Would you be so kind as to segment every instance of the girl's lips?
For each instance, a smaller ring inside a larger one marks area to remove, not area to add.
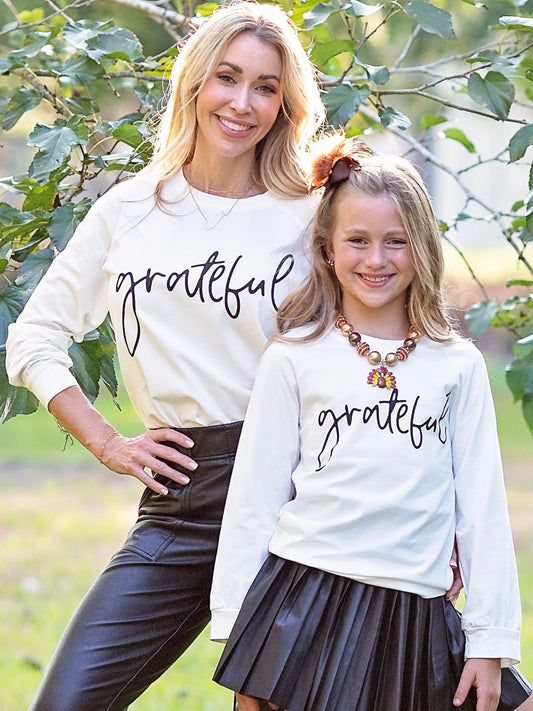
[[[366,284],[373,287],[379,287],[390,281],[393,275],[367,275],[360,273],[358,273],[359,278]]]
[[[218,122],[226,129],[232,132],[244,133],[250,130],[253,126],[247,123],[243,124],[217,115]]]

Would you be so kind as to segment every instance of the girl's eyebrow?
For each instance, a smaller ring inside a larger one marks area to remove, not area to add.
[[[220,67],[223,65],[230,67],[235,73],[239,74],[243,74],[243,69],[239,66],[232,63],[228,61],[222,60],[218,66]],[[265,80],[276,80],[279,84],[280,80],[279,75],[273,74],[263,74],[258,77],[258,80],[264,81]]]

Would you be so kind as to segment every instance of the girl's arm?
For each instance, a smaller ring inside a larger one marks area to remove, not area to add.
[[[456,534],[460,569],[464,584],[466,601],[462,615],[462,625],[466,638],[466,658],[487,659],[501,659],[503,667],[520,661],[519,631],[521,620],[521,613],[518,580],[511,529],[509,520],[493,402],[486,367],[481,353],[471,344],[465,344],[464,356],[460,364],[461,377],[457,395],[451,407],[450,421],[456,500]]]
[[[275,342],[266,350],[259,368],[245,420],[238,448],[224,513],[211,593],[211,638],[218,641],[227,639],[247,591],[267,556],[269,542],[276,528],[281,508],[292,498],[292,473],[297,464],[299,456],[299,400],[295,374],[287,352],[296,347]]]
[[[121,436],[91,404],[83,394],[78,386],[72,386],[55,395],[49,403],[49,411],[63,428],[83,445],[103,464],[116,473],[134,476],[146,486],[159,493],[165,495],[169,492],[166,487],[155,480],[144,468],[148,468],[181,484],[187,484],[189,480],[187,476],[170,467],[162,459],[174,462],[190,470],[194,470],[197,465],[193,460],[172,448],[160,443],[170,441],[185,447],[190,447],[193,443],[182,434],[170,428],[164,428],[148,431],[138,437],[130,438]]]

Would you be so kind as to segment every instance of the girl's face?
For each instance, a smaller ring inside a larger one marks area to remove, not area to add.
[[[392,200],[386,194],[366,195],[347,186],[337,198],[336,207],[336,218],[327,252],[329,258],[335,261],[335,271],[342,289],[343,309],[347,319],[353,318],[357,327],[357,320],[379,315],[381,319],[388,315],[393,323],[403,326],[406,319],[406,291],[416,275],[407,235],[399,214]]]
[[[235,158],[245,157],[253,162],[257,143],[265,137],[272,127],[280,110],[282,99],[281,75],[282,63],[278,50],[270,44],[258,39],[251,32],[242,32],[229,44],[213,74],[208,79],[198,94],[196,106],[197,126],[197,137],[195,149],[195,159],[212,160],[215,156]]]

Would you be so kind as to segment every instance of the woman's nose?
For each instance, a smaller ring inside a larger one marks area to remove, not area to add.
[[[233,94],[232,99],[230,103],[231,107],[236,111],[242,113],[249,111],[250,107],[250,97],[248,87],[243,86],[236,89],[236,90]]]

